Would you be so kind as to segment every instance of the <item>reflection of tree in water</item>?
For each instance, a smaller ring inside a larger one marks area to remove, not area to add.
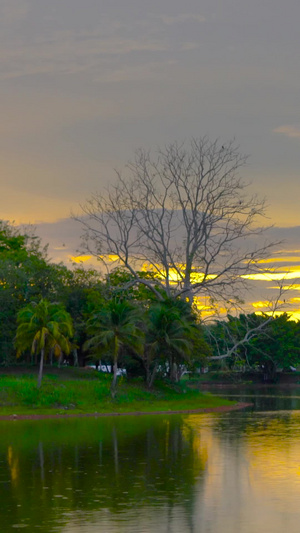
[[[44,532],[52,531],[54,527],[65,525],[69,519],[64,513],[75,511],[95,511],[108,510],[116,520],[122,513],[147,507],[168,507],[170,514],[175,506],[181,506],[187,518],[193,515],[195,484],[202,478],[205,467],[205,458],[196,448],[194,431],[185,429],[182,417],[147,416],[118,419],[110,418],[98,420],[87,419],[81,420],[3,423],[1,433],[4,437],[0,444],[0,462],[1,502],[3,512],[1,516],[2,530],[9,530],[13,524],[25,523],[32,528],[36,525],[42,525]]]
[[[211,393],[216,394],[235,401],[244,402],[253,404],[253,409],[257,411],[272,411],[296,409],[300,409],[300,387],[259,386],[249,386],[244,386],[226,387],[222,388],[218,387],[210,387],[209,389]]]
[[[300,388],[283,388],[265,387],[263,388],[246,388],[241,393],[236,389],[234,390],[236,401],[253,402],[253,408],[247,408],[246,410],[229,412],[224,416],[218,418],[214,428],[215,434],[219,434],[222,439],[234,441],[247,438],[250,434],[265,431],[276,419],[276,424],[279,424],[281,428],[279,433],[283,432],[285,438],[297,431],[298,425],[295,429],[291,419],[295,420],[296,410],[300,409]],[[267,416],[263,415],[267,412]],[[233,391],[230,391],[230,395]]]
[[[233,442],[237,442],[242,440],[247,441],[256,435],[261,436],[263,434],[265,438],[271,435],[273,439],[278,440],[278,446],[283,445],[292,437],[298,436],[300,441],[300,416],[297,412],[289,411],[265,412],[236,412],[229,413],[224,417],[220,417],[213,426],[213,431],[221,440],[225,440]]]

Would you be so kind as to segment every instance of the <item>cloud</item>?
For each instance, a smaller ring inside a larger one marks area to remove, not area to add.
[[[299,264],[300,264],[300,256],[294,256],[284,255],[281,257],[272,257],[264,259],[258,261],[258,263],[262,264],[275,263],[284,263],[286,264],[295,262]],[[284,252],[284,251],[280,253],[282,253],[286,254],[288,252]]]
[[[23,21],[26,17],[30,9],[29,3],[23,0],[19,0],[16,2],[12,2],[12,0],[1,0],[0,7],[0,26],[3,27]]]
[[[167,77],[166,68],[176,64],[176,60],[170,60],[168,61],[158,61],[148,62],[145,64],[134,65],[132,66],[128,65],[111,71],[94,77],[95,81],[103,83],[113,83],[139,81],[144,82],[144,83],[154,79],[161,80]],[[152,113],[152,110],[146,111],[148,115]]]
[[[134,61],[133,67],[138,60],[143,67],[154,60],[153,55],[166,52],[171,53],[174,48],[184,51],[192,50],[198,47],[197,42],[177,39],[175,46],[172,38],[173,30],[167,31],[163,25],[171,26],[188,21],[195,21],[199,23],[205,20],[201,15],[194,14],[164,15],[153,15],[143,19],[120,20],[109,16],[92,25],[89,29],[68,28],[63,26],[58,28],[55,23],[50,21],[49,25],[43,33],[37,24],[33,25],[32,33],[28,36],[28,27],[24,24],[21,32],[13,31],[13,21],[20,23],[28,17],[28,2],[20,2],[18,8],[12,8],[7,0],[2,0],[4,5],[0,9],[0,29],[4,25],[8,33],[4,32],[0,37],[0,79],[5,80],[26,76],[60,74],[65,75],[85,73],[97,76],[99,72],[103,75],[112,73],[120,68],[127,68],[127,61]],[[31,20],[35,20],[33,11],[31,15]]]
[[[120,116],[122,111],[116,103],[104,97],[100,100],[93,98],[77,98],[70,96],[54,96],[47,94],[47,105],[45,105],[45,97],[40,95],[31,94],[24,94],[22,99],[16,99],[14,95],[3,98],[3,106],[0,127],[0,135],[3,140],[10,138],[15,139],[19,137],[27,137],[31,134],[43,133],[51,131],[57,131],[72,125],[75,126],[78,122]]]
[[[289,270],[289,266],[283,273],[271,270],[267,276],[263,272],[261,276],[253,276],[251,284],[251,291],[245,299],[245,308],[246,312],[261,311],[267,311],[270,307],[269,302],[278,297],[278,291],[281,287],[281,283],[277,285],[276,281],[287,280],[284,287],[286,290],[281,298],[286,300],[286,311],[293,314],[293,318],[300,318],[299,307],[299,295],[300,287],[298,277],[300,277],[300,263],[297,272]],[[99,268],[100,264],[97,259],[84,255],[80,255],[81,241],[82,227],[78,222],[70,218],[64,218],[51,223],[44,223],[36,224],[36,234],[40,236],[44,244],[49,243],[49,254],[53,261],[62,261],[69,266],[71,261],[83,264],[88,267]],[[207,316],[211,314],[209,303],[204,299],[200,299],[196,301],[203,315]],[[285,228],[286,233],[300,230],[296,227]],[[284,255],[285,251],[284,246],[281,251]],[[272,279],[275,283],[269,284]],[[292,250],[287,245],[287,250]],[[299,316],[295,314],[298,310]],[[277,229],[273,227],[273,232]]]
[[[300,270],[298,265],[297,270],[293,271],[277,272],[272,272],[270,269],[269,271],[255,274],[242,275],[241,278],[256,281],[269,281],[299,279],[300,277]]]
[[[179,24],[180,23],[188,21],[205,22],[205,17],[195,14],[187,13],[185,14],[180,14],[175,16],[163,15],[160,17],[163,22],[167,25]]]
[[[196,42],[186,42],[182,44],[181,49],[182,51],[186,51],[198,49],[200,48],[200,44]]]
[[[37,39],[26,46],[16,42],[13,46],[2,46],[0,54],[1,65],[0,78],[6,79],[37,74],[47,74],[60,73],[65,75],[107,69],[107,61],[136,52],[165,52],[169,47],[161,41],[145,37],[131,39],[113,36],[109,38],[87,33],[82,34],[59,32],[50,39]],[[113,68],[111,64],[109,71]]]
[[[300,126],[292,125],[283,125],[273,130],[274,133],[279,133],[284,135],[290,138],[300,138]]]
[[[90,30],[65,30],[49,29],[46,35],[34,34],[24,41],[17,36],[8,42],[0,37],[0,79],[7,80],[22,77],[31,77],[37,75],[51,76],[58,75],[66,76],[75,75],[84,75],[95,81],[107,82],[132,81],[157,77],[161,77],[164,67],[172,62],[171,53],[180,51],[187,52],[199,48],[199,43],[188,40],[174,44],[167,31],[159,29],[153,18],[147,24],[143,21],[138,21],[130,25],[125,23],[119,26],[109,20],[105,29],[100,25]],[[170,19],[169,25],[181,20],[202,19],[195,15],[181,15]],[[161,67],[158,76],[155,75],[156,66]]]

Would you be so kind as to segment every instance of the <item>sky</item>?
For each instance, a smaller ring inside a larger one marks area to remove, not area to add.
[[[1,218],[20,223],[35,223],[59,259],[59,247],[72,249],[70,242],[79,241],[80,229],[72,225],[69,243],[54,244],[60,237],[65,220],[94,192],[101,190],[113,179],[115,169],[122,169],[138,147],[154,150],[160,145],[206,135],[211,139],[236,139],[242,152],[250,155],[243,175],[252,182],[252,190],[267,198],[269,222],[286,234],[285,252],[300,250],[299,194],[300,130],[300,0],[178,0],[0,0],[0,101],[1,111],[0,134],[0,206]]]

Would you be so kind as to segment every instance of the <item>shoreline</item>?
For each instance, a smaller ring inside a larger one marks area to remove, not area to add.
[[[92,417],[96,418],[107,417],[132,416],[155,415],[187,414],[221,413],[223,413],[243,409],[254,405],[251,403],[241,402],[234,405],[202,408],[197,409],[181,410],[148,411],[118,412],[111,412],[103,413],[99,412],[91,413],[67,413],[41,414],[23,414],[0,415],[0,421],[9,420],[32,420],[55,419],[77,418]]]
[[[225,382],[221,383],[205,382],[201,384],[201,388],[205,389],[218,388],[240,388],[238,389],[251,388],[255,389],[264,388],[289,388],[300,387],[300,382],[294,382],[272,383],[228,383]]]

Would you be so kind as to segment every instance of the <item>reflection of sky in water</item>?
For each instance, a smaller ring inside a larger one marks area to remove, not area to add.
[[[300,413],[293,415],[289,412],[279,417],[273,413],[252,415],[253,414],[239,414],[235,417],[228,415],[222,418],[220,425],[200,430],[202,437],[210,440],[210,452],[208,456],[207,475],[203,492],[198,494],[198,503],[195,510],[195,531],[208,531],[222,533],[282,532],[285,528],[293,533],[299,530],[300,464],[300,440]],[[199,425],[196,418],[192,417],[191,423],[195,428]]]
[[[219,415],[207,415],[165,416],[116,419],[1,423],[0,471],[1,519],[3,531],[27,527],[31,531],[75,533],[84,532],[126,533],[135,532],[251,533],[256,532],[278,533],[286,530],[292,533],[299,532],[300,462],[300,411],[235,412]],[[290,396],[297,397],[297,390]]]

